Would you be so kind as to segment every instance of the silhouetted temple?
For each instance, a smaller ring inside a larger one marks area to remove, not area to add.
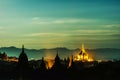
[[[18,63],[18,65],[23,67],[28,66],[28,58],[24,50],[24,44],[22,47],[22,51],[19,56]]]
[[[68,56],[67,62],[65,59],[65,61],[61,59],[61,61],[59,56],[58,54],[58,50],[56,56],[53,62],[54,63],[53,66],[47,69],[46,66],[46,62],[43,57],[41,60],[33,60],[28,62],[28,58],[24,50],[24,44],[22,47],[22,50],[19,57],[19,61],[17,62],[10,62],[6,60],[0,60],[0,80],[120,80],[120,75],[119,77],[120,69],[120,59],[119,61],[111,62],[113,61],[103,62],[99,62],[95,61],[91,62],[82,61],[74,61],[74,57],[73,55],[69,58]],[[81,60],[86,60],[85,55],[86,57],[85,48],[84,50],[84,45],[82,45],[82,48],[78,55],[81,56],[83,56]],[[0,53],[0,55],[4,56],[5,59],[7,57],[6,53]],[[69,67],[68,65],[69,62]],[[78,59],[80,60],[80,58]]]
[[[58,49],[57,52],[55,59],[54,58],[55,61],[52,67],[52,69],[59,70],[57,69],[61,68],[60,56],[59,58],[58,53]]]

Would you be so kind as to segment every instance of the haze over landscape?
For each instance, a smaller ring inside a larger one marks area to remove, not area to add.
[[[80,48],[82,43],[85,43],[86,48],[90,49],[103,48],[120,48],[120,14],[120,1],[118,0],[28,0],[0,0],[0,46],[2,47],[15,46],[19,48],[20,48],[23,43],[27,47],[25,48],[33,49],[52,48],[61,47],[65,47],[71,49],[73,49]]]
[[[54,59],[57,53],[57,49],[58,51],[58,53],[61,59],[64,59],[70,57],[72,55],[74,55],[79,54],[81,49],[68,49],[64,47],[58,47],[60,48],[55,48],[47,49],[43,48],[45,49],[26,49],[25,47],[25,52],[28,56],[29,60],[34,60],[32,59],[38,60],[42,58],[43,57],[46,59]],[[120,52],[120,49],[110,48],[101,48],[97,49],[85,49],[89,56],[90,56],[95,60],[112,60],[112,61],[116,60],[120,60],[120,54],[119,56]],[[13,46],[9,47],[4,47],[0,48],[1,53],[2,52],[6,52],[8,56],[13,56],[14,58],[14,56],[18,58],[20,54],[21,50],[21,48],[17,48]]]
[[[120,80],[120,22],[120,0],[0,0],[0,80]]]

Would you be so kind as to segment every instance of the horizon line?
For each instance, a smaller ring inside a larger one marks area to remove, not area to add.
[[[60,46],[62,47],[57,47],[45,48],[33,48],[23,47],[26,49],[32,49],[36,50],[45,49],[50,49],[61,48],[65,48],[71,50],[77,49],[81,49],[81,47],[79,48],[71,48]],[[99,47],[101,48],[84,48],[87,49],[120,49],[120,48],[109,48],[107,47],[103,48]],[[6,48],[13,47],[17,48],[22,49],[22,47],[20,48],[21,47],[11,46],[0,46],[0,48]]]

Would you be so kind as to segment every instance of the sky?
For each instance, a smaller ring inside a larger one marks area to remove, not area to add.
[[[11,46],[21,47],[22,44],[24,44],[26,48],[32,48],[36,49],[47,48],[62,47],[66,47],[70,49],[80,48],[82,43],[84,43],[86,48],[92,49],[95,48],[120,48],[120,0],[0,0],[0,47],[4,47]]]

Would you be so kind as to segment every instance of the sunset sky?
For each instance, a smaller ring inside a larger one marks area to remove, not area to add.
[[[11,46],[21,47],[22,44],[24,44],[26,48],[32,48],[36,49],[47,48],[62,47],[66,47],[71,49],[80,48],[82,43],[84,43],[86,48],[120,48],[120,0],[0,0],[0,47]]]

